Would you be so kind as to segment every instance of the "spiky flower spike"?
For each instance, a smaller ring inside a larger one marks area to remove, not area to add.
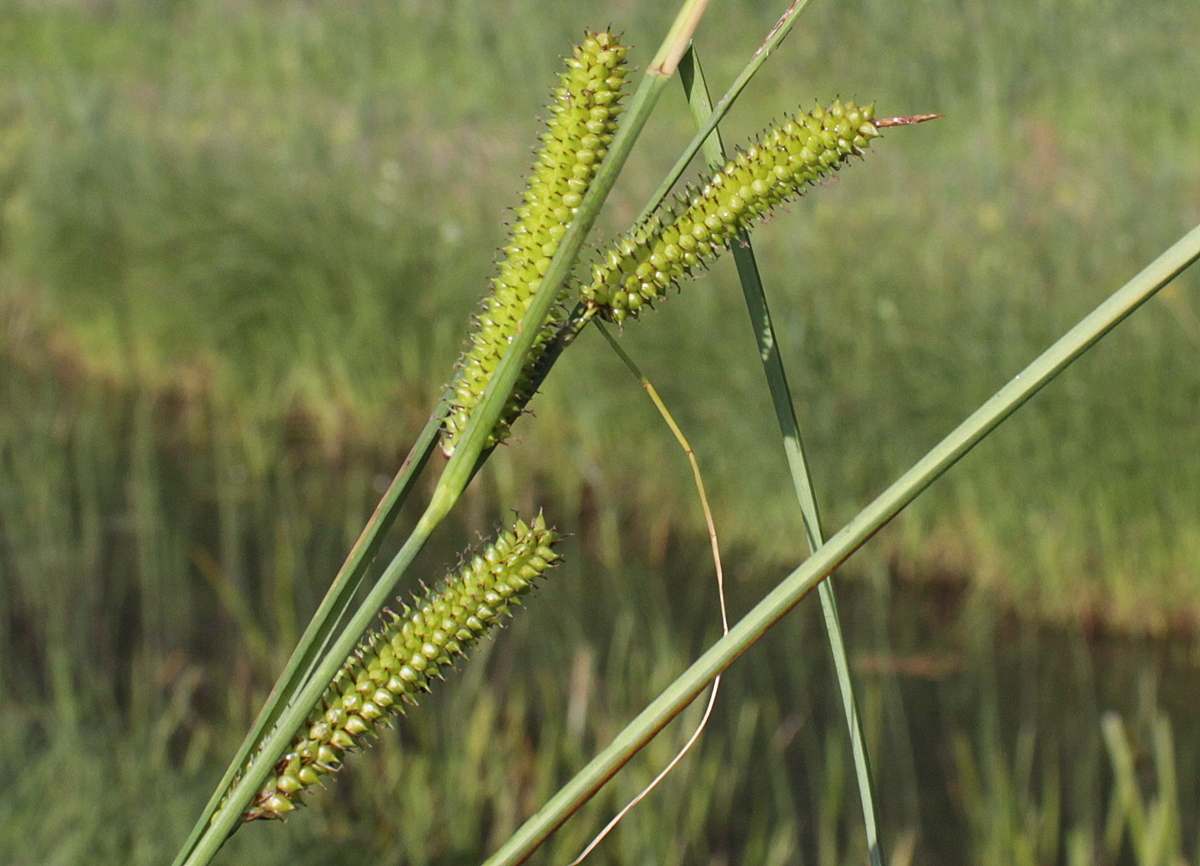
[[[512,606],[559,557],[552,548],[559,538],[539,514],[531,526],[520,520],[444,582],[442,587],[403,607],[400,615],[387,610],[388,623],[363,639],[325,693],[269,779],[243,816],[243,821],[280,818],[297,807],[302,794],[326,774],[339,770],[345,752],[357,747],[406,703],[414,703],[417,693],[428,690],[429,682],[511,612]]]
[[[817,107],[768,130],[759,141],[729,162],[699,191],[691,190],[671,207],[659,211],[611,249],[594,269],[592,283],[581,291],[584,300],[606,318],[619,323],[665,294],[666,290],[716,258],[737,232],[766,216],[779,203],[802,192],[805,186],[837,168],[852,155],[861,154],[872,138],[880,135],[873,121],[874,106],[837,101],[827,108]]]
[[[552,117],[542,140],[525,194],[489,296],[485,297],[453,384],[453,397],[442,440],[442,450],[448,457],[519,326],[533,295],[615,134],[627,50],[611,32],[590,33],[569,60],[551,102]],[[490,436],[489,445],[507,439],[511,424],[531,396],[532,370],[563,315],[561,302],[542,329],[515,390]]]

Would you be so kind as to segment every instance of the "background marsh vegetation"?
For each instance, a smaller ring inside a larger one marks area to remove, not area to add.
[[[15,782],[0,797],[0,850],[6,863],[161,862],[173,851],[277,668],[444,384],[500,243],[558,60],[585,27],[614,23],[640,65],[667,21],[651,4],[577,4],[440,2],[8,2],[0,11],[0,765]],[[737,143],[797,104],[839,95],[878,102],[881,113],[945,112],[939,123],[887,134],[866,160],[787,209],[754,235],[829,525],[836,527],[1070,324],[1200,218],[1200,59],[1192,48],[1200,14],[1194,2],[885,2],[819,0],[722,125]],[[877,767],[887,848],[932,862],[1162,862],[1198,854],[1194,646],[1200,549],[1200,299],[1186,274],[1032,402],[850,563],[848,629]],[[352,772],[288,827],[243,829],[231,855],[267,862],[468,862],[493,846],[716,633],[704,540],[685,463],[655,413],[603,342],[588,334],[571,350],[466,501],[460,525],[422,559],[433,575],[503,511],[544,503],[557,524],[577,532],[567,562],[504,635],[400,725],[400,742],[354,759]],[[803,612],[735,668],[704,746],[600,856],[614,862],[861,862],[852,780],[816,619]],[[733,577],[734,609],[743,610],[800,551],[799,523],[731,266],[724,263],[623,336],[687,430],[706,472]],[[665,99],[600,221],[606,236],[629,223],[692,129],[682,99]],[[781,10],[761,1],[711,11],[697,42],[716,88],[736,72]],[[1141,759],[1137,799],[1165,842],[1122,836],[1121,779],[1100,719],[1118,711]],[[684,735],[677,733],[592,805],[590,823],[640,787]],[[578,849],[590,822],[577,819],[554,840],[555,862]]]

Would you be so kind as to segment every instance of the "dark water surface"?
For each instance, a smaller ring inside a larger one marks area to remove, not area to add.
[[[915,829],[918,861],[936,863],[992,862],[1019,854],[1025,844],[1036,862],[1145,862],[1154,843],[1121,831],[1130,817],[1113,806],[1124,794],[1133,797],[1134,823],[1160,821],[1179,855],[1195,857],[1200,747],[1200,684],[1197,642],[1188,636],[1140,637],[1106,632],[1089,622],[1036,623],[999,609],[955,583],[892,584],[881,591],[865,581],[841,581],[837,586],[867,731],[876,730],[875,767],[885,826],[902,835],[896,821]],[[1127,744],[1133,775],[1118,771],[1120,743]]]
[[[99,707],[131,741],[178,708],[179,684],[190,676],[198,683],[164,748],[162,773],[189,773],[201,803],[295,637],[374,505],[392,455],[308,455],[287,437],[256,454],[257,433],[217,444],[205,433],[223,419],[182,403],[165,418],[161,400],[43,388],[36,373],[4,380],[6,405],[23,407],[0,424],[0,707],[6,718],[65,717]],[[893,863],[1172,863],[1195,858],[1200,798],[1200,647],[1192,635],[1136,636],[1105,631],[1092,621],[1046,623],[1020,616],[964,582],[905,580],[851,560],[836,587],[874,772],[885,846]],[[362,839],[356,850],[396,863],[409,858],[396,837],[442,862],[475,861],[539,805],[715,638],[716,610],[703,537],[672,541],[647,564],[635,534],[615,563],[583,506],[576,508],[565,564],[496,641],[398,725],[400,738],[355,758],[351,772],[284,836],[323,862],[344,862],[345,852],[293,828],[338,826]],[[729,670],[709,731],[676,775],[628,825],[622,846],[663,862],[863,862],[861,814],[818,604],[811,596]],[[452,816],[454,835],[421,811],[378,808],[359,790],[394,763],[402,780],[433,759],[451,763],[429,776],[428,801]],[[668,759],[674,747],[656,744],[608,787],[596,813],[564,828],[554,855],[574,851]],[[464,538],[495,525],[487,486],[465,501],[462,521],[437,537],[413,571],[430,577],[454,561]],[[453,750],[466,729],[496,741],[502,782],[472,799],[442,779],[472,773]],[[772,584],[733,554],[727,564],[734,617],[747,610]],[[46,734],[2,743],[23,777],[54,741]],[[154,786],[157,772],[145,751],[125,747]],[[528,516],[538,493],[516,494]],[[81,808],[91,809],[96,797],[80,787]],[[144,791],[125,792],[145,809]],[[31,828],[45,823],[30,809]]]

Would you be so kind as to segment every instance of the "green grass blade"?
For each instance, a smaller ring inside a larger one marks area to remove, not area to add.
[[[705,688],[818,584],[972,448],[1058,374],[1200,256],[1200,226],[1195,227],[1020,372],[769,593],[723,637],[717,641],[620,732],[618,736],[505,842],[484,866],[510,866],[526,859],[539,844]]]
[[[176,862],[192,866],[208,863],[232,830],[238,825],[242,811],[266,778],[295,732],[380,608],[392,597],[400,577],[432,532],[451,509],[477,469],[491,431],[512,390],[542,322],[546,320],[559,286],[567,279],[588,232],[665,84],[674,72],[675,60],[686,46],[707,0],[685,0],[672,28],[641,81],[603,163],[579,207],[523,319],[522,330],[510,345],[468,422],[425,511],[409,537],[332,644],[328,647],[296,695],[283,711],[224,808],[201,831],[189,855],[179,855]]]
[[[515,385],[541,325],[546,319],[555,301],[558,289],[568,278],[586,238],[629,153],[689,41],[708,0],[686,0],[658,52],[642,77],[603,162],[587,191],[530,303],[522,321],[522,330],[509,346],[464,429],[461,442],[450,458],[434,496],[435,503],[442,499],[456,499],[468,481],[486,440]]]
[[[820,547],[824,540],[815,496],[792,398],[781,359],[777,338],[748,232],[743,230],[737,241],[730,246],[735,261],[783,441],[785,453],[803,520],[810,554]],[[883,862],[869,763],[853,689],[831,575],[819,584],[818,592],[846,720],[859,792],[871,866],[882,866]],[[712,114],[712,106],[699,58],[693,48],[684,58],[680,66],[680,75],[696,124],[702,128]],[[714,128],[704,143],[705,156],[711,170],[719,170],[727,158],[718,128]]]
[[[1155,814],[1162,832],[1161,845],[1159,850],[1160,862],[1171,863],[1180,863],[1185,861],[1183,849],[1178,779],[1176,774],[1177,756],[1169,716],[1160,713],[1153,722],[1153,751],[1158,790],[1154,805]]]
[[[343,564],[273,687],[254,724],[247,734],[175,861],[180,864],[191,852],[235,777],[305,679],[359,587],[387,532],[436,446],[439,430],[448,404],[445,399],[429,419]]]
[[[1137,862],[1144,863],[1147,850],[1147,822],[1144,804],[1137,778],[1133,753],[1125,728],[1118,713],[1110,711],[1102,718],[1102,735],[1112,764],[1114,779],[1113,801],[1105,834],[1105,849],[1115,859],[1118,855],[1124,832],[1128,829],[1130,844]]]
[[[810,0],[795,0],[781,17],[726,93],[716,105],[711,107],[709,116],[701,123],[698,131],[634,223],[640,223],[662,203],[700,149],[757,71],[790,31],[798,15],[807,5]]]

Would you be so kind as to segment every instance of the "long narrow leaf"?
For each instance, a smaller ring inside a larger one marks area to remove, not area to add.
[[[640,223],[662,203],[707,139],[761,66],[791,30],[797,16],[807,5],[810,0],[795,0],[781,17],[726,93],[715,106],[710,107],[710,113],[644,208],[636,221]]]
[[[192,866],[208,863],[238,822],[245,807],[271,771],[297,729],[380,608],[393,596],[400,577],[432,532],[454,505],[479,465],[491,431],[514,386],[540,326],[548,314],[560,285],[567,279],[592,224],[665,84],[674,72],[676,59],[682,54],[708,0],[685,0],[669,33],[641,81],[603,163],[579,207],[523,319],[522,329],[506,352],[462,434],[425,511],[410,536],[283,712],[224,805],[204,828],[186,858],[182,853],[176,862]]]
[[[237,774],[303,682],[359,587],[387,532],[436,446],[438,434],[447,406],[445,399],[430,417],[346,559],[273,687],[254,724],[247,734],[175,861],[180,864],[191,852]]]
[[[777,338],[748,232],[743,229],[731,247],[783,441],[785,453],[804,524],[809,554],[819,548],[824,541],[817,504],[793,402],[782,362]],[[818,591],[848,731],[863,815],[868,852],[872,866],[883,866],[882,848],[878,836],[878,820],[869,765],[833,588],[833,579],[831,575],[819,584]],[[684,58],[680,66],[680,75],[696,124],[702,128],[713,113],[710,98],[698,56],[693,48]],[[704,143],[705,157],[711,169],[718,170],[727,160],[719,129],[715,127]]]
[[[1200,228],[1199,224],[1055,343],[987,401],[769,593],[751,611],[686,670],[618,734],[616,738],[506,841],[484,866],[510,866],[526,859],[538,845],[704,689],[821,581],[849,557],[957,461],[1059,373],[1200,256]]]

